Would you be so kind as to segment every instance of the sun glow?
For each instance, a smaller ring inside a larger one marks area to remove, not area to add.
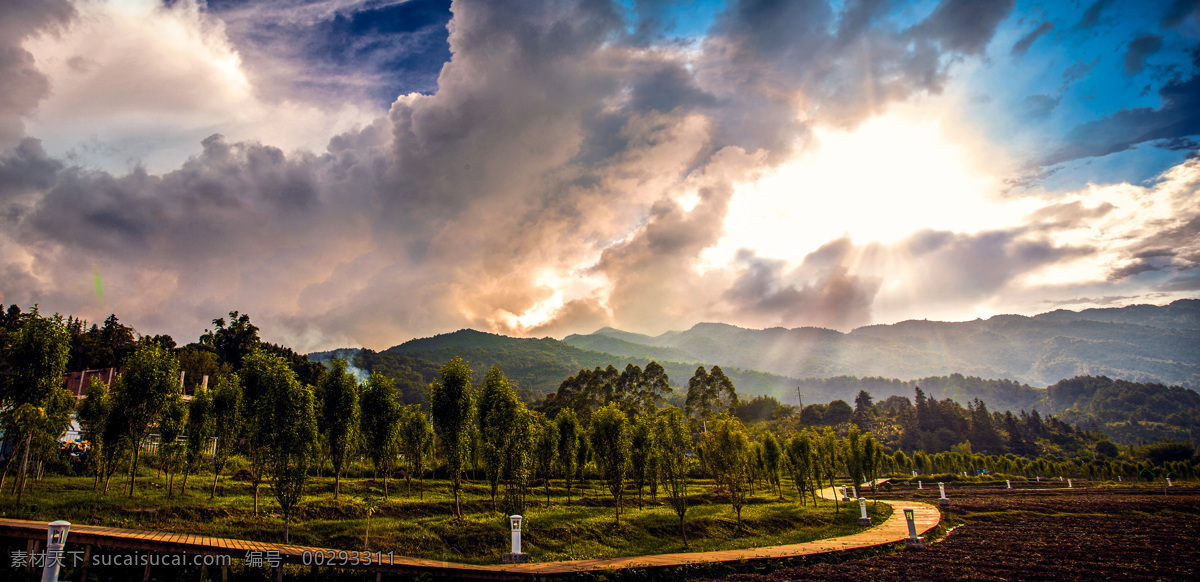
[[[873,119],[851,131],[817,127],[814,132],[817,145],[753,183],[744,184],[735,192],[725,224],[726,236],[706,259],[716,263],[726,263],[740,248],[754,249],[758,255],[797,260],[821,245],[845,235],[857,243],[893,243],[925,228],[969,233],[1015,223],[1028,206],[1002,203],[994,197],[1001,187],[997,173],[979,163],[970,142],[956,140],[940,120],[893,114]]]

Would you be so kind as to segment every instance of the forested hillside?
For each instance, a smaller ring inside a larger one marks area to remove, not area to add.
[[[987,378],[1004,378],[1032,385],[1047,385],[1076,375],[1102,375],[1138,382],[1159,382],[1200,389],[1200,300],[1178,300],[1166,306],[1144,305],[1078,312],[1060,310],[1036,316],[1003,315],[967,322],[906,321],[890,325],[863,326],[849,333],[813,328],[751,330],[718,323],[701,323],[684,332],[670,332],[653,337],[604,328],[592,334],[567,336],[563,342],[590,349],[611,349],[624,353],[637,353],[638,347],[684,353],[693,361],[719,364],[799,378],[826,378],[846,375],[909,379],[957,374]]]
[[[692,362],[677,362],[658,359],[651,351],[636,357],[584,350],[550,338],[515,338],[466,329],[429,338],[416,339],[380,352],[363,350],[356,365],[367,370],[376,370],[396,378],[405,402],[423,402],[424,392],[442,363],[454,357],[461,357],[471,363],[475,382],[480,382],[491,365],[500,366],[523,399],[531,402],[540,401],[544,395],[555,391],[565,379],[584,369],[613,367],[623,370],[628,363],[643,367],[655,360],[665,368],[673,386],[685,385],[700,364]],[[749,394],[768,394],[795,389],[796,380],[756,371],[748,371],[730,367],[725,371],[740,389]]]

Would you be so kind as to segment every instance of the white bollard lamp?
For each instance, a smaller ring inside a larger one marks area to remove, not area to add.
[[[905,519],[907,523],[909,533],[909,537],[906,541],[907,547],[911,549],[924,549],[924,540],[917,535],[915,520],[915,511],[911,508],[905,508],[903,511]]]
[[[866,500],[863,498],[859,498],[859,500],[861,515],[859,521],[859,526],[868,526],[872,525],[872,520],[867,514]]]
[[[521,526],[523,518],[521,515],[511,515],[510,520],[511,530],[512,534],[511,539],[511,552],[515,554],[521,553]]]
[[[528,554],[522,553],[521,548],[521,536],[523,517],[520,515],[511,515],[509,519],[511,531],[511,552],[502,555],[502,559],[503,563],[521,563],[528,560]]]
[[[938,482],[940,494],[939,505],[945,506],[949,504],[949,500],[946,496],[945,491],[945,487],[943,482]]]
[[[48,523],[46,556],[43,569],[42,582],[57,582],[62,560],[63,552],[71,523],[64,520]]]

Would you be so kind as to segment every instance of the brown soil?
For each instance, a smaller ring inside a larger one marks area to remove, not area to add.
[[[1056,582],[1107,579],[1130,580],[1200,580],[1200,488],[1096,487],[1077,482],[1072,490],[1056,483],[1005,490],[1004,485],[947,488],[952,505],[944,512],[944,524],[954,527],[945,538],[920,551],[908,551],[832,564],[820,564],[780,570],[770,574],[739,574],[724,579],[731,582],[783,582],[805,580],[861,581],[866,580],[1052,580]],[[936,502],[936,483],[932,492],[898,487],[887,497]]]

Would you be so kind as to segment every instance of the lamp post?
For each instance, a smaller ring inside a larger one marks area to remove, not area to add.
[[[502,555],[502,562],[507,564],[510,563],[522,563],[528,561],[528,554],[521,552],[521,529],[523,518],[521,515],[510,515],[509,520],[511,531],[511,552]]]
[[[66,540],[70,525],[68,521],[60,520],[48,524],[47,537],[47,546],[42,577],[42,582],[57,582],[58,575],[61,565]]]

